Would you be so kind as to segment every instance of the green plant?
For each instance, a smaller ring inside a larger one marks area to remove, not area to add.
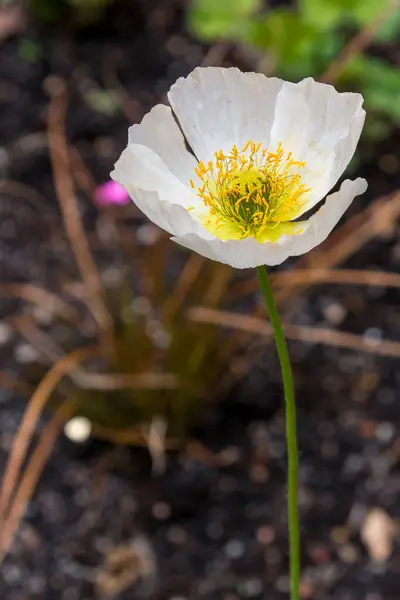
[[[41,20],[46,21],[54,21],[67,12],[71,12],[78,22],[86,22],[96,20],[101,17],[105,8],[110,5],[116,2],[116,0],[29,0],[29,5],[34,15]]]
[[[83,386],[72,382],[71,395],[76,406],[75,414],[87,417],[93,424],[95,434],[118,441],[129,441],[129,432],[133,433],[132,444],[136,441],[138,432],[147,430],[156,417],[165,423],[167,436],[183,440],[204,403],[217,395],[217,381],[222,368],[221,338],[214,326],[203,327],[191,322],[187,315],[187,310],[192,302],[212,306],[223,306],[229,275],[228,268],[209,269],[205,262],[190,258],[183,267],[177,286],[172,290],[168,275],[168,262],[174,258],[165,249],[165,238],[161,238],[150,248],[141,248],[142,255],[151,254],[150,258],[143,256],[141,260],[147,282],[144,278],[136,281],[136,294],[132,289],[132,271],[113,289],[105,290],[106,305],[112,320],[112,333],[102,331],[98,339],[86,340],[87,345],[93,344],[100,348],[95,377],[78,377]],[[154,256],[166,255],[165,264],[156,266]],[[210,282],[213,289],[212,294],[207,293]],[[106,333],[106,342],[102,345],[101,338]],[[92,390],[90,380],[95,384]]]
[[[212,41],[219,38],[244,39],[249,29],[252,25],[252,21],[261,4],[260,0],[220,0],[218,3],[213,0],[197,0],[191,4],[191,10],[189,14],[190,23],[192,28],[199,37],[206,41]]]
[[[390,54],[390,44],[397,39],[400,31],[400,9],[397,0],[388,0],[378,3],[373,0],[299,0],[296,6],[263,9],[259,0],[242,0],[215,2],[208,0],[192,0],[188,14],[188,25],[191,32],[203,41],[228,40],[255,48],[259,52],[260,60],[258,67],[281,77],[297,81],[308,76],[320,79],[354,36],[360,36],[360,44],[349,52],[337,77],[337,86],[343,89],[356,89],[363,93],[370,116],[367,122],[367,132],[384,135],[389,125],[399,122],[400,90],[400,68],[384,58],[373,57],[361,52],[365,43],[374,33],[377,46],[385,44],[387,49],[383,56]]]
[[[134,226],[125,224],[119,209],[118,218],[112,207],[106,208],[99,218],[103,225],[113,231],[112,247],[122,242],[111,285],[104,284],[82,223],[76,197],[74,174],[86,172],[84,191],[92,198],[96,186],[76,152],[71,152],[66,142],[63,123],[66,103],[63,91],[55,90],[49,113],[49,144],[56,190],[70,246],[81,275],[81,282],[57,283],[59,297],[40,288],[30,288],[32,301],[47,308],[54,318],[48,328],[18,316],[15,321],[23,335],[31,331],[40,353],[44,352],[56,368],[58,363],[81,348],[86,349],[80,365],[72,364],[71,370],[59,385],[55,386],[51,399],[54,409],[65,395],[73,406],[73,415],[85,416],[92,422],[94,435],[128,443],[137,443],[139,437],[143,440],[154,419],[160,419],[165,423],[166,437],[184,441],[195,416],[221,389],[218,384],[231,347],[216,326],[196,323],[187,315],[192,304],[211,308],[228,307],[230,268],[195,256],[184,260],[181,252],[173,253],[164,236],[152,228],[156,239],[137,246],[134,241]],[[68,333],[61,349],[52,334],[59,322],[68,326]],[[21,295],[21,287],[10,286],[11,294]],[[133,208],[132,204],[126,207],[125,214],[131,215]],[[75,160],[74,167],[70,167],[70,160]],[[169,273],[172,265],[174,276]]]

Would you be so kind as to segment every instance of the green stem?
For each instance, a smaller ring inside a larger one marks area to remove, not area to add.
[[[291,363],[283,330],[266,267],[261,265],[257,269],[257,274],[274,334],[276,346],[280,363],[285,399],[286,425],[286,438],[288,461],[288,511],[290,572],[290,600],[299,600],[300,566],[300,545],[298,503],[298,458],[296,424],[296,407]]]

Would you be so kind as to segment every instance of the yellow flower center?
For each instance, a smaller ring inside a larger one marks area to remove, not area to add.
[[[259,143],[248,141],[240,152],[235,144],[229,153],[225,154],[220,150],[214,153],[214,161],[209,161],[207,165],[200,161],[195,171],[202,184],[198,186],[191,180],[191,184],[208,209],[202,219],[203,226],[217,237],[224,240],[233,239],[241,239],[251,236],[260,242],[274,241],[286,233],[300,233],[299,224],[289,222],[299,214],[301,206],[301,196],[309,191],[303,182],[299,171],[306,163],[294,160],[291,152],[285,153],[280,143],[275,152],[270,152]]]

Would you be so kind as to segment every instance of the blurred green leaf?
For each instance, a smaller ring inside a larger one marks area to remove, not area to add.
[[[315,76],[324,70],[332,59],[340,50],[342,44],[340,35],[333,32],[322,32],[313,26],[300,20],[295,11],[282,8],[270,12],[266,15],[255,20],[252,27],[249,31],[248,41],[262,50],[268,50],[274,54],[277,64],[277,70],[281,76],[296,80],[308,76]]]
[[[320,30],[326,30],[337,26],[344,16],[346,9],[354,0],[299,0],[299,9],[302,21],[319,29]]]
[[[363,27],[371,22],[388,7],[391,0],[381,0],[381,3],[374,0],[299,0],[299,7],[301,19],[322,31],[337,27],[344,24],[355,25]]]
[[[397,40],[400,36],[400,2],[398,11],[389,18],[386,21],[379,30],[376,36],[376,40],[384,42],[388,42]]]
[[[307,60],[313,45],[319,37],[319,33],[311,26],[300,21],[295,13],[288,9],[276,9],[254,22],[250,35],[251,40],[258,48],[273,50],[281,64],[288,63],[295,63],[302,60]]]
[[[353,8],[352,14],[355,23],[361,28],[366,26],[371,23],[377,18],[384,14],[388,9],[389,5],[393,0],[381,0],[378,2],[375,0],[358,0],[355,4]]]
[[[250,22],[251,18],[256,12],[260,5],[260,0],[193,0],[191,8],[189,12],[189,25],[192,31],[201,39],[207,41],[211,41],[218,38],[239,39],[244,35],[246,27]]]
[[[389,64],[380,59],[365,55],[360,55],[352,59],[347,65],[341,77],[341,82],[357,82],[359,88],[362,92],[365,98],[366,104],[369,108],[386,114],[393,120],[400,123],[400,68]]]

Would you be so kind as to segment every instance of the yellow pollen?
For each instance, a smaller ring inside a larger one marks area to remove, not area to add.
[[[226,155],[221,149],[214,153],[214,160],[208,162],[207,167],[201,160],[194,171],[202,183],[198,186],[190,179],[191,188],[197,189],[197,195],[201,198],[209,211],[203,222],[204,226],[222,239],[240,239],[251,236],[260,241],[268,238],[268,232],[283,224],[282,231],[287,231],[292,225],[295,233],[301,233],[301,229],[290,223],[296,217],[305,201],[304,194],[310,191],[302,181],[300,170],[305,168],[305,162],[295,160],[292,152],[285,152],[280,142],[274,152],[268,151],[261,143],[248,140],[240,152],[235,144]]]

